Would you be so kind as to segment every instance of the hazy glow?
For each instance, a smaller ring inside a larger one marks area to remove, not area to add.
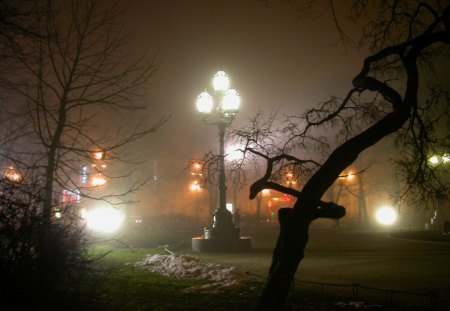
[[[213,86],[215,91],[225,91],[229,89],[230,84],[230,80],[227,74],[223,71],[219,71],[214,75],[213,80]]]
[[[351,172],[349,172],[347,176],[346,176],[348,180],[353,180],[354,178],[354,174]]]
[[[197,98],[196,104],[197,110],[201,113],[209,113],[212,111],[213,105],[213,99],[211,95],[208,92],[204,91],[206,92],[202,92]]]
[[[385,206],[379,209],[376,213],[376,219],[380,224],[385,225],[391,225],[395,223],[397,219],[397,213],[394,208]]]
[[[226,112],[227,111],[236,111],[239,109],[240,105],[240,97],[237,91],[233,89],[228,89],[230,90],[227,90],[222,100],[222,110]]]
[[[21,182],[23,178],[21,174],[18,172],[12,167],[8,167],[5,172],[4,174],[5,176],[10,182],[15,183],[19,183]]]
[[[233,211],[233,204],[231,203],[226,203],[226,209],[231,212]]]
[[[201,170],[202,167],[200,163],[196,162],[196,164],[195,162],[193,166],[194,168],[194,169],[198,171]]]
[[[350,171],[346,173],[342,172],[344,174],[339,176],[339,179],[343,181],[351,181],[355,178],[355,174],[351,171]]]
[[[262,191],[262,195],[265,196],[269,196],[271,194],[270,189],[263,189]]]
[[[442,157],[442,161],[444,164],[448,164],[450,161],[450,156],[446,154],[445,153]]]
[[[82,216],[86,221],[89,228],[96,231],[107,233],[111,233],[119,229],[124,219],[124,215],[112,207],[104,206],[102,207],[98,207],[88,211],[84,210],[82,212]]]
[[[191,184],[190,189],[192,191],[197,191],[201,190],[201,186],[199,184],[197,180],[196,180]]]
[[[96,176],[92,178],[92,185],[95,186],[101,186],[105,184],[106,183],[106,179],[100,174],[97,174]]]
[[[225,157],[227,161],[234,161],[242,159],[244,155],[243,153],[238,147],[234,146],[228,146],[226,149],[225,153],[226,155]]]
[[[102,160],[104,159],[104,155],[105,153],[101,151],[96,152],[94,154],[94,158],[97,160]]]
[[[429,162],[434,165],[437,165],[439,162],[439,157],[435,155],[433,155],[433,156],[429,158]]]

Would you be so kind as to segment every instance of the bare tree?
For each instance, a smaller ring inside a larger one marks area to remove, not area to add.
[[[7,57],[7,55],[5,47],[11,47],[18,43],[17,41],[24,37],[29,38],[38,37],[39,35],[36,31],[34,22],[36,18],[41,12],[41,7],[37,1],[23,1],[19,3],[17,1],[7,0],[0,0],[0,41],[0,45],[4,47],[0,53],[0,57]]]
[[[369,48],[371,54],[365,58],[360,71],[352,81],[353,86],[343,98],[334,97],[301,115],[288,117],[277,130],[272,119],[265,122],[261,116],[255,117],[250,126],[235,132],[241,139],[247,153],[266,160],[266,169],[264,175],[250,186],[250,198],[254,199],[263,188],[270,188],[295,196],[297,200],[293,209],[279,209],[280,231],[266,282],[257,305],[256,310],[281,310],[299,264],[304,256],[310,224],[318,217],[339,218],[345,215],[344,207],[321,201],[322,196],[346,168],[353,163],[364,150],[395,133],[397,145],[402,152],[402,166],[406,168],[406,190],[417,190],[412,193],[426,199],[427,195],[449,195],[449,185],[442,182],[434,168],[429,166],[428,159],[432,152],[442,151],[449,146],[449,96],[442,83],[442,63],[448,60],[450,37],[450,4],[446,1],[392,1],[363,0],[365,1],[345,1],[351,20],[361,27],[361,44]],[[336,7],[337,1],[306,1],[287,1],[296,6],[302,15],[311,14],[317,8],[330,12],[335,21],[341,40],[348,44],[348,37],[343,30]],[[301,190],[293,190],[277,182],[280,169],[290,165],[307,179]],[[339,2],[341,12],[344,2]],[[332,138],[329,133],[337,133]]]
[[[92,162],[93,153],[99,151],[106,153],[107,158],[116,162],[128,163],[137,157],[126,152],[132,144],[154,132],[161,126],[165,119],[156,120],[149,126],[135,117],[138,113],[142,116],[148,106],[140,101],[157,67],[154,57],[135,55],[129,45],[131,37],[120,22],[125,7],[114,1],[97,0],[91,1],[67,1],[49,0],[42,3],[41,14],[35,15],[33,32],[37,36],[23,36],[9,47],[11,55],[0,78],[3,95],[3,115],[7,115],[9,123],[2,130],[3,135],[1,157],[13,162],[24,172],[39,179],[42,208],[38,210],[42,225],[39,232],[39,244],[36,248],[46,266],[54,261],[49,251],[53,246],[47,244],[51,239],[52,224],[54,220],[54,208],[63,189],[73,190],[78,188],[84,197],[95,197],[89,187],[80,187],[79,180],[82,166]],[[140,187],[142,181],[129,182],[127,188],[118,193],[100,194],[101,199],[124,198]],[[118,172],[109,178],[126,176],[129,172]]]

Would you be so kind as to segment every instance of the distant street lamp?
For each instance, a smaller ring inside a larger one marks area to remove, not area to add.
[[[396,222],[397,218],[397,213],[394,208],[393,208],[389,206],[385,206],[377,210],[376,215],[375,214],[376,219],[380,224],[385,225],[387,226],[392,225]]]
[[[297,183],[297,182],[294,175],[291,171],[289,171],[285,173],[285,178],[287,187],[292,188],[290,187],[294,187]]]
[[[4,175],[9,182],[14,183],[20,183],[23,181],[23,177],[14,167],[10,166],[8,167],[7,167],[4,173]]]
[[[219,132],[219,183],[218,187],[219,195],[219,201],[218,208],[214,214],[214,218],[213,229],[217,229],[217,235],[228,235],[235,230],[227,230],[227,228],[234,227],[231,214],[226,207],[226,187],[225,164],[225,159],[224,140],[226,128],[230,126],[239,110],[240,102],[240,97],[237,91],[230,88],[230,80],[227,74],[223,71],[219,71],[214,75],[212,83],[214,91],[212,96],[206,91],[202,92],[197,98],[196,105],[203,118],[204,123],[208,125],[216,125]],[[209,120],[214,113],[215,121],[211,122]],[[213,111],[214,104],[217,108]]]
[[[106,155],[106,152],[104,151],[95,151],[94,153],[93,151],[93,156],[94,160],[104,160]]]
[[[450,155],[447,153],[440,154],[434,154],[429,157],[428,160],[429,167],[433,170],[436,175],[443,184],[448,183],[450,177],[449,173],[450,163]],[[436,204],[434,214],[430,220],[430,224],[435,227],[440,227],[448,222],[445,216],[446,212],[446,206],[448,206],[448,197],[441,195],[436,198]]]

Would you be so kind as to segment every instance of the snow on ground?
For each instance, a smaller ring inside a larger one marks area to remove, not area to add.
[[[166,255],[148,255],[143,261],[135,263],[136,267],[147,269],[155,273],[174,278],[199,279],[213,281],[211,283],[200,286],[191,287],[186,289],[185,292],[217,293],[225,290],[232,289],[248,288],[252,286],[251,284],[258,280],[257,278],[251,275],[237,271],[235,267],[225,267],[221,265],[202,263],[198,257],[187,255],[172,254]]]

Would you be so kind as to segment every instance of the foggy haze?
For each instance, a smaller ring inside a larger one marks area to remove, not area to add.
[[[148,161],[141,172],[151,178],[155,177],[139,195],[138,210],[153,213],[164,213],[175,206],[181,210],[191,208],[192,202],[187,203],[182,197],[189,196],[189,172],[185,170],[189,159],[199,158],[208,151],[218,149],[217,129],[213,126],[204,125],[195,108],[195,98],[206,88],[211,88],[211,77],[219,70],[227,71],[232,80],[232,86],[241,94],[241,109],[232,126],[237,127],[241,126],[260,109],[267,113],[278,111],[279,115],[303,113],[304,109],[332,95],[343,96],[351,85],[351,80],[358,71],[364,52],[356,49],[346,49],[337,44],[338,36],[329,11],[316,19],[306,18],[300,19],[290,6],[283,3],[267,8],[259,1],[248,0],[180,1],[134,1],[128,13],[126,26],[135,31],[134,46],[137,52],[154,53],[161,64],[151,83],[150,91],[143,101],[150,106],[149,124],[163,115],[171,115],[169,121],[155,134],[136,146],[136,152],[142,153]],[[247,188],[242,195],[248,197]]]

